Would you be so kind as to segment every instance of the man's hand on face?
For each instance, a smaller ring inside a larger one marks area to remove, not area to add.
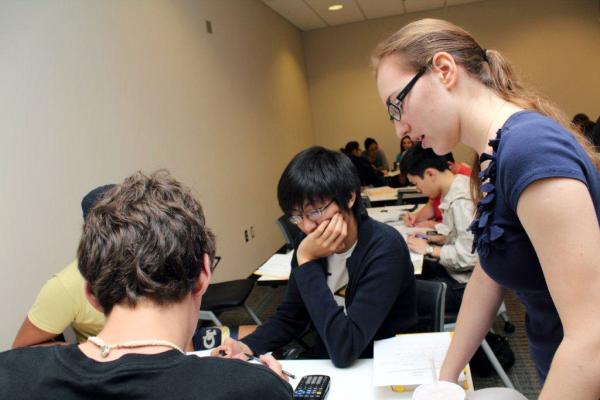
[[[348,233],[348,226],[341,213],[337,213],[329,220],[322,221],[316,229],[305,237],[299,246],[297,253],[298,266],[310,261],[328,256],[334,253],[344,250],[344,242]]]

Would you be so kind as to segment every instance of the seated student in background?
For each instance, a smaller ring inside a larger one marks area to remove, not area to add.
[[[0,399],[35,398],[72,399],[104,398],[183,399],[199,398],[292,399],[291,387],[281,378],[281,367],[270,355],[260,358],[269,368],[240,361],[184,355],[182,349],[192,339],[202,298],[209,284],[215,251],[214,236],[206,226],[201,206],[186,187],[161,170],[150,176],[136,173],[108,192],[90,212],[85,222],[78,252],[78,267],[86,282],[85,294],[89,301],[106,315],[106,324],[99,334],[78,345],[22,348],[0,353]],[[235,381],[223,382],[223,376],[236,376]]]
[[[599,116],[596,122],[592,131],[592,143],[595,148],[596,152],[600,152],[600,118]]]
[[[401,139],[400,144],[400,151],[397,155],[396,157],[396,161],[399,165],[402,159],[402,158],[407,150],[411,148],[414,144],[412,140],[411,140],[409,136],[405,136]]]
[[[440,235],[428,237],[427,240],[412,235],[406,240],[411,251],[431,257],[424,260],[422,278],[445,282],[448,287],[446,294],[446,310],[453,312],[458,312],[466,284],[477,261],[477,256],[472,253],[473,235],[468,229],[473,219],[475,208],[470,194],[469,179],[463,175],[455,175],[451,172],[446,158],[435,154],[431,149],[423,149],[419,143],[405,153],[401,165],[402,170],[406,171],[408,179],[416,186],[418,190],[429,197],[441,197],[440,209],[442,213],[442,223],[435,226]]]
[[[64,344],[64,342],[53,340],[70,326],[73,330],[78,342],[85,341],[88,336],[92,336],[100,332],[105,322],[104,315],[93,307],[87,300],[84,293],[84,280],[78,269],[77,261],[75,260],[61,271],[53,276],[42,288],[27,315],[13,342],[13,348],[43,344]],[[82,200],[81,204],[84,222],[90,210],[114,185],[105,185],[96,188],[88,193]]]
[[[452,173],[456,175],[456,174],[460,174],[465,176],[470,177],[472,171],[471,167],[464,163],[460,162],[456,162],[452,153],[450,152],[445,155],[446,160]]]
[[[587,139],[591,142],[593,142],[593,131],[595,124],[586,114],[582,113],[577,113],[573,118],[571,122],[573,126],[584,134]]]
[[[404,223],[410,227],[418,226],[421,227],[429,227],[433,228],[442,221],[442,213],[439,207],[441,200],[441,194],[436,197],[428,199],[428,203],[424,206],[414,213],[408,213],[403,216]],[[455,162],[452,153],[447,153],[445,157],[451,172],[456,175],[459,174],[470,178],[471,172],[471,168],[466,164],[459,162]]]
[[[376,170],[366,159],[360,156],[361,153],[358,141],[349,141],[341,151],[349,157],[357,171],[360,181],[360,186],[363,187],[370,186],[379,187],[385,185],[385,181],[381,172]]]
[[[350,160],[342,154],[319,147],[313,147],[296,154],[283,173],[278,184],[278,200],[282,209],[303,233],[295,247],[291,273],[286,296],[274,315],[252,333],[240,341],[226,340],[225,344],[212,352],[225,351],[227,356],[234,356],[240,353],[264,354],[287,344],[312,325],[318,335],[316,342],[304,356],[314,358],[330,358],[336,367],[348,367],[359,357],[372,357],[372,341],[393,336],[398,333],[414,331],[416,323],[416,294],[414,272],[407,246],[402,237],[395,229],[368,217],[361,202],[358,177]]]
[[[364,143],[365,149],[362,154],[362,157],[366,159],[379,171],[388,171],[389,167],[387,159],[383,150],[379,149],[378,144],[375,139],[368,137]]]
[[[26,318],[14,339],[13,348],[38,345],[66,344],[55,339],[70,326],[75,333],[77,342],[83,342],[90,336],[98,334],[104,326],[105,320],[104,314],[96,309],[87,299],[84,293],[84,279],[79,271],[77,261],[74,261],[47,281],[39,293]],[[188,350],[194,349],[198,350],[206,348],[217,339],[216,345],[221,343],[220,338],[231,337],[236,338],[241,337],[253,330],[246,326],[238,327],[219,327],[199,328],[194,336],[193,345],[188,346]],[[83,198],[81,204],[84,222],[92,207],[115,185],[110,184],[95,188]]]

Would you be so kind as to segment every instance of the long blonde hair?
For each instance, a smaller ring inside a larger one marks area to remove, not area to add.
[[[600,160],[592,145],[580,130],[574,128],[565,114],[550,102],[524,87],[515,73],[510,63],[499,51],[482,48],[466,30],[447,21],[436,19],[421,19],[408,24],[378,44],[372,55],[372,65],[376,69],[383,58],[392,55],[398,55],[404,66],[415,71],[428,66],[435,54],[443,51],[452,55],[456,63],[464,68],[467,73],[495,92],[501,98],[524,109],[533,110],[555,120],[575,136],[594,163],[600,171]],[[474,167],[471,179],[472,194],[475,200],[480,199],[479,161],[477,157],[473,163]]]

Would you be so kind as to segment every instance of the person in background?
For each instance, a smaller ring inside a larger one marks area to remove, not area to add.
[[[442,213],[439,207],[441,202],[441,195],[437,195],[436,197],[430,198],[426,204],[417,211],[413,213],[407,213],[403,216],[403,220],[406,226],[413,227],[427,227],[434,228],[437,224],[441,223],[443,218]],[[454,174],[458,174],[469,177],[471,176],[472,172],[471,168],[467,165],[461,162],[455,162],[452,153],[445,154],[450,171]]]
[[[446,157],[437,155],[430,149],[424,149],[419,143],[406,152],[401,164],[401,169],[407,173],[407,177],[417,188],[421,192],[431,198],[441,196],[441,202],[439,207],[442,213],[442,222],[434,227],[439,235],[431,235],[425,238],[412,235],[408,237],[407,243],[411,251],[429,256],[424,261],[421,279],[441,281],[447,283],[446,300],[446,310],[454,313],[458,312],[462,299],[465,286],[477,261],[477,256],[472,253],[473,235],[468,229],[474,217],[474,204],[469,192],[469,178],[460,174],[455,175],[450,170]]]
[[[378,144],[374,139],[369,137],[364,141],[365,149],[361,155],[370,162],[374,166],[376,170],[383,172],[388,171],[389,167],[387,159],[383,150],[379,149]]]
[[[85,295],[90,303],[105,315],[107,321],[99,334],[78,345],[18,348],[0,354],[0,399],[81,399],[98,398],[189,399],[201,397],[207,399],[241,398],[248,399],[292,399],[292,389],[284,379],[280,365],[271,355],[260,358],[267,367],[243,361],[185,355],[183,349],[194,334],[202,298],[210,282],[215,251],[214,235],[206,225],[201,205],[192,195],[190,189],[174,179],[164,170],[148,176],[138,172],[108,192],[90,211],[85,222],[78,250],[78,267],[85,280]],[[236,377],[225,381],[225,377]]]
[[[412,332],[417,323],[415,278],[408,248],[401,235],[393,228],[369,218],[361,202],[358,177],[347,156],[321,147],[311,147],[297,154],[286,167],[280,179],[277,192],[280,206],[292,223],[296,224],[303,233],[296,244],[286,296],[273,315],[253,333],[239,341],[227,340],[224,345],[212,351],[214,356],[223,351],[229,357],[244,353],[263,354],[286,345],[311,326],[316,330],[316,339],[309,350],[301,356],[307,358],[330,358],[335,367],[349,367],[358,357],[372,357],[373,341],[391,337],[399,333]]]
[[[571,123],[587,137],[590,142],[593,142],[593,132],[595,124],[590,119],[586,114],[582,113],[578,113],[572,119]]]
[[[44,284],[28,313],[13,342],[12,348],[44,344],[65,344],[60,335],[70,326],[75,334],[78,342],[85,341],[88,336],[92,336],[98,333],[104,325],[105,321],[104,315],[93,307],[87,300],[84,293],[84,280],[78,269],[76,259]],[[84,196],[81,202],[84,222],[92,207],[115,185],[110,184],[97,187]]]
[[[600,322],[596,305],[600,303],[600,260],[597,249],[600,242],[600,160],[580,131],[573,130],[569,120],[555,107],[523,86],[511,65],[499,51],[485,49],[465,30],[449,22],[435,19],[423,19],[408,24],[379,44],[373,54],[378,90],[399,137],[408,135],[442,156],[463,142],[479,155],[474,167],[473,194],[478,201],[476,218],[471,226],[480,263],[475,268],[465,291],[454,335],[439,376],[441,380],[455,381],[487,333],[503,298],[505,288],[514,289],[527,312],[526,325],[530,351],[543,385],[540,400],[570,398],[597,400],[600,396]]]
[[[361,153],[358,141],[349,141],[340,151],[349,157],[357,171],[360,181],[360,187],[366,187],[371,186],[376,187],[385,186],[385,181],[381,172],[376,170],[366,159],[360,156]]]
[[[87,299],[84,292],[85,281],[78,268],[77,259],[47,281],[42,288],[29,311],[12,344],[12,348],[42,345],[63,345],[67,344],[62,334],[70,326],[78,343],[86,341],[89,336],[94,336],[101,331],[105,323],[105,315],[96,309]],[[253,326],[241,325],[243,326],[198,327],[192,341],[185,349],[190,350],[201,350],[210,348],[220,345],[223,340],[228,337],[236,339],[241,338],[254,330]],[[113,188],[114,183],[97,187],[84,196],[81,202],[84,222],[91,210],[102,197]]]
[[[412,147],[414,143],[413,142],[410,138],[409,136],[404,136],[400,141],[400,151],[396,156],[396,163],[399,165],[406,151]]]
[[[596,122],[592,132],[592,142],[597,152],[600,152],[600,117],[599,117]]]
[[[462,162],[456,162],[452,153],[451,152],[445,155],[445,157],[450,169],[453,174],[460,174],[465,176],[470,177],[472,172],[472,168],[468,165]]]

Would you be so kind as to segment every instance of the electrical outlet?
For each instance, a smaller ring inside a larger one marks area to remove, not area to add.
[[[244,230],[244,234],[245,242],[248,242],[249,240],[248,230]]]
[[[252,225],[250,228],[250,235],[253,240],[255,237],[254,228]]]

